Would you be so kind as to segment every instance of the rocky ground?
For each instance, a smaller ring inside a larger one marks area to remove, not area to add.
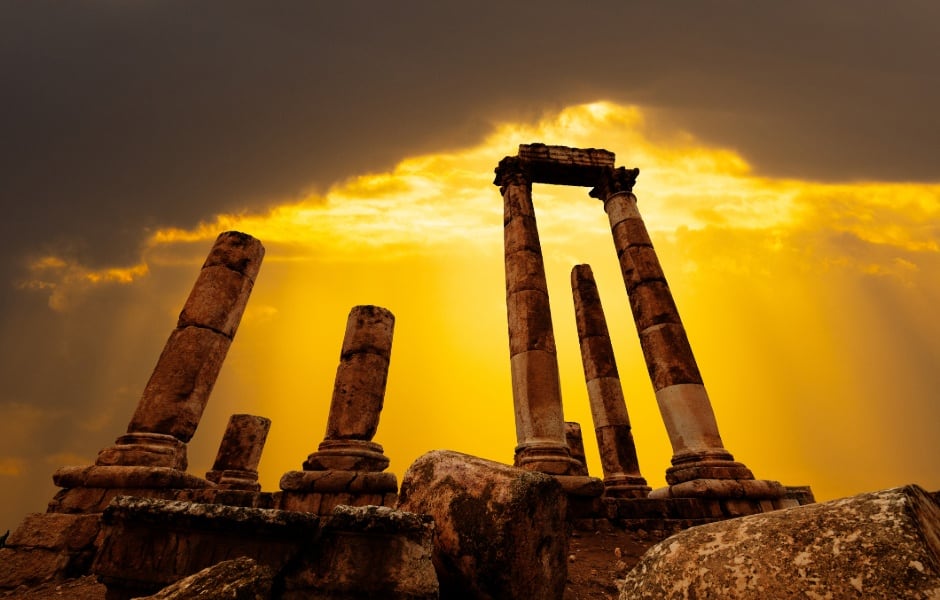
[[[568,577],[564,600],[616,600],[619,581],[647,549],[657,541],[642,533],[607,530],[593,532],[577,531],[573,533],[569,544]],[[105,600],[105,586],[99,584],[92,575],[77,579],[43,584],[32,588],[22,588],[4,593],[0,592],[0,600]]]
[[[569,541],[568,572],[568,579],[563,600],[616,600],[618,596],[618,585],[625,575],[638,561],[641,555],[659,540],[652,538],[644,532],[628,532],[607,527],[602,531],[587,532],[583,531],[574,531]]]

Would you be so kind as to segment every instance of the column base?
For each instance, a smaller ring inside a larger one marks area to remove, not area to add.
[[[256,492],[260,491],[261,487],[258,481],[258,471],[253,471],[228,469],[226,470],[214,470],[206,473],[206,480],[213,482],[221,489],[238,490],[242,490]]]
[[[584,464],[571,457],[569,450],[565,445],[548,442],[528,442],[518,445],[515,450],[514,466],[551,475],[588,476],[587,469]]]
[[[671,461],[673,466],[666,470],[666,482],[671,485],[677,484],[698,479],[714,479],[753,480],[755,475],[742,463],[734,461],[732,455],[723,449],[711,450],[674,456]]]
[[[382,446],[374,442],[362,440],[325,440],[318,446],[318,451],[310,455],[303,464],[303,471],[325,471],[329,470],[350,471],[381,472],[388,467],[390,461],[383,453]]]
[[[624,474],[605,477],[603,481],[604,489],[603,497],[614,498],[646,498],[652,489],[644,478],[640,476],[634,476]]]
[[[117,438],[114,446],[101,449],[96,460],[96,466],[121,466],[164,467],[181,471],[185,471],[188,465],[187,454],[187,445],[172,435],[146,432],[131,432]]]

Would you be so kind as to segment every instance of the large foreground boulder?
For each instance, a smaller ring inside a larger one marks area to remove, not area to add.
[[[560,485],[551,477],[452,451],[438,450],[422,455],[409,467],[402,482],[399,508],[410,512],[429,514],[434,518],[436,527],[433,560],[440,584],[441,599],[465,598],[509,600],[561,600],[566,580],[566,499]]]
[[[737,599],[857,598],[872,599],[940,599],[940,508],[927,493],[915,485],[695,527],[675,535],[650,549],[624,580],[620,600],[712,598]]]

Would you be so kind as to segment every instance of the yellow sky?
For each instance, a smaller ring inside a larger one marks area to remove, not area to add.
[[[377,436],[399,477],[412,460],[429,449],[449,448],[509,462],[515,446],[504,298],[501,197],[492,182],[495,164],[523,143],[538,142],[613,150],[618,165],[641,168],[635,193],[692,342],[727,448],[759,477],[812,486],[820,499],[912,482],[937,490],[940,484],[936,366],[940,360],[940,248],[936,242],[940,220],[940,185],[857,182],[829,184],[758,177],[733,149],[707,147],[689,133],[652,128],[640,108],[600,103],[570,107],[532,123],[500,124],[477,146],[404,159],[390,172],[361,174],[319,195],[276,201],[265,214],[221,215],[193,230],[157,230],[144,245],[142,264],[96,272],[51,255],[36,261],[30,286],[50,290],[50,306],[64,312],[90,287],[166,282],[164,294],[139,300],[164,303],[168,334],[211,241],[221,230],[238,229],[262,239],[268,251],[251,302],[190,452],[191,471],[208,469],[229,414],[248,411],[274,420],[261,468],[264,489],[274,490],[283,471],[296,469],[322,438],[346,315],[354,304],[377,304],[392,310],[397,319],[385,407]],[[602,205],[580,188],[536,186],[533,193],[550,290],[566,417],[583,425],[591,473],[601,475],[578,351],[569,280],[572,265],[592,264],[609,322],[643,472],[652,486],[660,486],[671,454],[643,362]],[[117,351],[133,332],[115,332],[111,342]],[[0,461],[0,474],[19,468],[13,458]],[[101,431],[101,447],[122,431]],[[115,322],[131,322],[132,307]]]

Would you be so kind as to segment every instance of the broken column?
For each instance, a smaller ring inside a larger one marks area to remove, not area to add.
[[[194,434],[246,306],[264,255],[264,249],[260,241],[247,234],[232,231],[220,234],[213,245],[179,317],[176,329],[171,334],[141,397],[126,434],[117,438],[115,445],[101,450],[93,467],[62,467],[52,476],[56,485],[66,488],[85,488],[80,494],[73,489],[63,490],[50,505],[50,510],[65,512],[99,512],[120,488],[131,495],[154,495],[143,490],[166,489],[192,489],[210,487],[211,483],[187,473],[186,444]]]
[[[342,504],[357,506],[370,505],[393,506],[397,500],[397,480],[394,474],[384,472],[390,463],[381,446],[373,441],[383,404],[393,336],[394,316],[386,309],[374,306],[355,306],[349,315],[331,402],[325,438],[303,464],[303,470],[285,473],[279,484],[283,491],[282,508],[328,515],[334,506]]]
[[[271,421],[263,417],[245,414],[236,414],[231,416],[218,451],[213,467],[206,475],[206,479],[225,489],[253,491],[260,491],[258,480],[258,467],[263,449],[270,427]]]
[[[710,401],[671,293],[637,206],[637,200],[632,191],[639,169],[608,169],[590,195],[602,200],[610,222],[613,238],[636,326],[659,408],[673,448],[672,466],[666,471],[667,489],[654,491],[653,496],[686,496],[745,497],[753,500],[780,498],[785,492],[783,486],[773,481],[755,481],[751,471],[724,448]],[[737,480],[732,485],[719,480]]]
[[[587,475],[583,466],[571,457],[566,444],[559,374],[546,280],[531,194],[532,183],[522,161],[517,157],[506,157],[498,164],[495,182],[500,188],[504,202],[504,244],[511,373],[517,437],[515,464],[520,467],[555,475]]]
[[[635,445],[622,388],[605,317],[592,271],[589,265],[577,265],[572,269],[571,278],[577,327],[581,351],[582,361],[604,478],[604,495],[608,497],[646,497],[651,489],[640,473]]]

